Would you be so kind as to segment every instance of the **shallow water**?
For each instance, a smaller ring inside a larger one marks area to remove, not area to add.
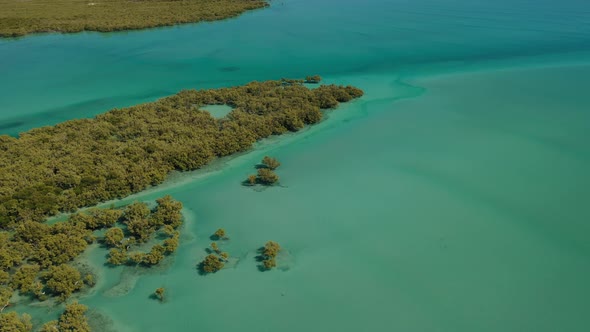
[[[207,105],[204,107],[202,107],[199,109],[209,112],[213,117],[218,118],[222,118],[229,114],[233,109],[233,108],[227,105]]]
[[[127,201],[150,200],[167,193],[184,202],[187,221],[178,252],[155,271],[129,268],[103,269],[95,292],[80,299],[92,308],[96,330],[143,331],[171,330],[267,331],[587,331],[590,264],[590,203],[590,101],[586,95],[590,80],[590,15],[582,1],[562,1],[557,9],[552,1],[367,1],[362,3],[292,0],[225,22],[110,35],[93,34],[37,36],[0,44],[1,63],[0,123],[23,122],[3,131],[12,135],[22,129],[100,113],[109,107],[150,100],[182,88],[231,85],[251,80],[320,73],[331,83],[353,84],[366,90],[363,98],[330,113],[327,120],[298,134],[263,141],[252,152],[211,165],[210,171],[180,175],[162,187],[130,197]],[[209,235],[222,226],[232,238],[221,247],[233,256],[234,264],[214,275],[199,276],[194,266],[204,257]],[[260,191],[239,185],[265,154],[281,159],[281,186]],[[272,238],[285,248],[277,270],[260,273],[255,264],[256,249]],[[39,321],[54,318],[56,310],[27,308]],[[104,250],[89,251],[87,259],[99,269],[104,259]],[[167,300],[162,304],[148,298],[153,291],[162,286],[167,288]],[[106,324],[97,314],[109,316],[112,321]],[[40,98],[23,98],[29,92]]]
[[[361,2],[328,0],[285,0],[273,2],[270,8],[249,13],[227,21],[112,34],[86,33],[71,35],[39,35],[11,41],[0,41],[0,133],[16,134],[27,129],[75,118],[92,116],[108,109],[152,100],[190,87],[205,88],[241,84],[248,81],[319,74],[325,76],[427,70],[434,68],[454,68],[469,64],[557,54],[564,54],[590,50],[590,11],[585,0],[565,0],[556,5],[554,0],[503,0],[495,1],[451,0],[369,0]]]

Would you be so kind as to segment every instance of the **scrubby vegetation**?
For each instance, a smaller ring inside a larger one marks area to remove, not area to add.
[[[104,236],[104,242],[107,246],[112,247],[116,247],[120,246],[123,242],[124,237],[124,233],[122,229],[118,227],[113,227],[108,230],[107,231]]]
[[[58,321],[51,321],[43,325],[40,332],[56,332],[54,331],[63,332],[74,332],[90,332],[91,330],[86,317],[85,314],[88,309],[85,305],[80,304],[76,302],[74,302],[66,306],[65,310],[60,317]]]
[[[253,186],[259,184],[266,186],[270,186],[276,184],[279,180],[279,176],[273,171],[277,168],[282,164],[277,160],[268,156],[265,156],[258,167],[257,174],[249,175],[247,179],[243,183],[244,185],[249,186]]]
[[[249,186],[253,186],[257,184],[257,175],[253,174],[251,175],[249,175],[247,179],[244,183],[245,185]]]
[[[199,265],[199,269],[204,273],[214,273],[220,270],[224,267],[224,264],[221,258],[214,254],[209,254]]]
[[[264,165],[267,168],[274,171],[275,170],[279,167],[280,167],[281,163],[276,159],[268,156],[265,156],[261,162],[263,166]]]
[[[85,280],[89,281],[88,276],[83,277],[81,271],[67,264],[84,251],[88,245],[94,241],[91,231],[86,228],[85,224],[73,221],[61,223],[50,226],[29,221],[19,224],[12,235],[6,232],[0,233],[0,269],[2,277],[0,293],[9,295],[0,297],[8,301],[13,292],[18,291],[22,295],[28,296],[44,300],[51,296],[57,296],[62,302],[73,293],[85,287]],[[86,285],[92,284],[86,281]]]
[[[219,248],[218,247],[216,242],[212,242],[210,246],[211,246],[212,251],[219,254],[221,252]]]
[[[322,79],[319,75],[314,75],[312,76],[307,76],[304,83],[315,84],[319,83]]]
[[[66,264],[62,264],[57,266],[51,266],[48,271],[41,277],[45,280],[45,287],[54,294],[60,297],[60,300],[64,301],[66,299],[74,292],[80,290],[84,285],[82,280],[81,273],[75,268]]]
[[[156,206],[151,209],[144,203],[133,203],[122,209],[92,209],[74,214],[69,216],[68,220],[51,225],[29,221],[22,222],[16,225],[11,232],[0,232],[0,312],[10,305],[10,300],[15,291],[24,296],[44,301],[52,297],[63,303],[73,294],[85,288],[94,286],[96,281],[92,274],[77,267],[71,262],[84,251],[88,245],[95,241],[93,230],[110,226],[104,234],[102,241],[106,247],[110,247],[109,262],[114,265],[127,264],[138,264],[149,266],[157,264],[167,255],[175,251],[178,246],[179,236],[178,227],[182,224],[181,203],[173,200],[169,195],[156,200]],[[44,331],[84,331],[83,306],[75,305],[66,310],[59,322],[49,322]],[[135,252],[127,253],[131,249],[152,238],[160,230],[165,238],[161,244],[154,244],[148,253]],[[0,320],[5,320],[14,331],[21,331],[20,326],[26,326],[26,316],[20,317],[3,315]]]
[[[217,242],[211,242],[210,247],[205,250],[208,254],[203,261],[200,262],[197,267],[202,274],[214,273],[220,270],[224,267],[225,263],[229,261],[229,254],[221,250]],[[225,241],[230,239],[226,237],[225,230],[220,228],[214,234],[210,236],[211,239],[216,240],[220,240]]]
[[[107,262],[112,265],[134,264],[138,264],[146,266],[151,266],[159,264],[166,256],[174,252],[178,248],[180,234],[177,229],[182,223],[182,216],[180,212],[182,208],[182,203],[173,200],[170,196],[165,196],[156,200],[157,204],[153,210],[150,210],[146,203],[137,202],[127,206],[122,215],[122,220],[126,227],[129,237],[124,239],[125,234],[122,229],[115,227],[111,228],[105,233],[104,242],[107,246],[112,247],[109,252]],[[151,239],[159,230],[167,238],[160,244],[156,244],[152,246],[149,252],[145,253],[136,251],[130,252],[130,250]]]
[[[243,86],[210,90],[189,90],[151,103],[110,111],[95,118],[69,121],[50,127],[37,128],[21,134],[19,138],[0,136],[0,228],[17,228],[19,224],[34,221],[40,221],[59,212],[68,212],[111,199],[124,197],[162,182],[172,170],[184,171],[198,169],[215,158],[249,149],[255,141],[270,136],[298,130],[309,124],[317,123],[322,117],[321,109],[329,109],[364,94],[358,88],[329,85],[310,90],[301,84],[281,81],[253,82]],[[145,230],[153,227],[140,215],[146,211],[136,211],[136,216],[126,222],[138,240],[145,240]],[[225,103],[234,109],[225,119],[215,119],[207,111],[198,111],[199,106]],[[90,228],[109,227],[116,215],[101,215]]]
[[[214,90],[187,91],[147,104],[111,111],[91,119],[69,121],[52,127],[38,128],[22,134],[17,138],[0,135],[0,310],[10,305],[11,296],[17,291],[22,296],[44,300],[52,297],[65,302],[71,295],[95,284],[94,276],[78,269],[72,261],[95,241],[96,230],[106,230],[98,241],[109,249],[108,263],[149,266],[158,264],[178,247],[182,204],[168,196],[157,200],[157,205],[152,209],[144,203],[133,203],[122,209],[89,209],[70,215],[67,221],[50,225],[42,223],[47,217],[60,212],[69,212],[107,200],[126,196],[162,182],[171,171],[194,170],[217,158],[248,149],[259,139],[301,129],[305,125],[319,122],[322,117],[321,109],[331,108],[362,95],[362,91],[353,87],[323,86],[311,90],[302,85],[302,80],[258,81],[239,87]],[[65,312],[58,322],[49,322],[43,331],[86,331],[85,307],[75,306]],[[213,273],[223,268],[231,256],[216,246],[199,266],[203,273]],[[281,164],[269,158],[254,180],[270,185],[278,180],[272,169]],[[201,105],[228,104],[234,109],[225,119],[215,119],[207,112],[198,110]],[[18,331],[27,326],[27,316],[0,316]],[[166,238],[143,253],[143,247],[157,235]],[[228,240],[224,230],[220,229],[214,234],[218,241]],[[269,256],[263,266],[273,268],[274,257]],[[79,329],[69,328],[77,324]]]
[[[281,249],[280,245],[276,242],[272,241],[268,241],[265,246],[259,249],[260,254],[256,259],[262,263],[259,267],[261,271],[269,270],[276,267],[276,258]]]
[[[11,312],[7,313],[0,313],[0,332],[27,332],[32,331],[32,325],[30,316],[26,314],[20,316],[15,312]]]
[[[158,0],[129,1],[123,0],[30,0],[26,1],[0,0],[0,36],[6,37],[23,35],[36,32],[60,32],[99,31],[103,32],[123,30],[129,30],[197,22],[219,20],[236,16],[246,11],[264,7],[268,5],[266,1],[258,0]]]
[[[161,287],[162,288],[157,288],[154,293],[155,298],[157,298],[161,303],[164,299],[165,289]]]
[[[216,241],[221,240],[226,240],[230,239],[226,236],[226,233],[224,229],[222,228],[220,228],[210,237],[211,239]]]
[[[257,179],[256,177],[257,183],[264,185],[272,185],[278,182],[279,181],[279,177],[276,173],[269,169],[259,169],[257,172]]]

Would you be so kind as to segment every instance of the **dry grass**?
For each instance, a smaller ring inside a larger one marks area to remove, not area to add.
[[[139,29],[188,23],[219,20],[239,15],[245,11],[265,7],[268,3],[263,0],[115,0],[0,0],[0,37],[12,37],[41,32],[62,32],[67,33],[85,31],[102,31],[102,32]]]

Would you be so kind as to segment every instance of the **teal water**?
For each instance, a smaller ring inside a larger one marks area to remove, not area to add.
[[[0,133],[16,134],[27,129],[61,122],[67,119],[92,116],[108,109],[152,100],[188,88],[206,88],[241,84],[249,81],[319,74],[325,76],[425,70],[486,63],[492,61],[514,60],[537,56],[580,57],[574,53],[590,51],[590,10],[585,0],[565,0],[556,5],[554,0],[413,0],[369,0],[361,2],[328,0],[274,0],[270,8],[249,13],[228,21],[113,34],[85,33],[70,35],[39,35],[11,41],[0,41]]]
[[[150,100],[183,88],[233,85],[252,80],[319,73],[330,83],[351,84],[364,88],[366,96],[329,114],[327,120],[300,133],[263,141],[251,152],[216,163],[204,171],[174,176],[168,183],[122,201],[149,200],[168,193],[184,203],[187,220],[178,252],[154,271],[129,268],[103,269],[104,250],[90,250],[87,261],[101,271],[98,286],[80,300],[92,308],[92,322],[98,331],[210,331],[587,331],[590,293],[590,223],[590,99],[586,96],[590,80],[590,9],[583,1],[490,1],[379,1],[351,2],[292,0],[226,22],[106,35],[92,34],[38,36],[0,43],[1,130],[12,135],[23,129],[96,114],[112,107]],[[232,238],[221,248],[233,255],[232,265],[214,275],[199,276],[194,266],[204,257],[209,235],[222,226]],[[259,191],[239,185],[265,154],[281,159],[281,186]],[[276,270],[260,273],[256,266],[254,250],[272,238],[285,248]],[[55,309],[17,307],[44,321],[56,316]],[[162,304],[148,298],[157,287],[166,287],[168,299]]]
[[[222,118],[229,114],[232,110],[232,107],[225,105],[206,105],[205,107],[201,107],[201,110],[204,110],[210,113],[213,117],[218,118]]]

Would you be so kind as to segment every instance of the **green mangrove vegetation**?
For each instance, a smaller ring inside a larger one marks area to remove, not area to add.
[[[124,238],[124,233],[122,229],[118,227],[113,227],[109,229],[105,232],[104,238],[104,242],[107,246],[112,247],[118,247],[122,242]]]
[[[0,332],[25,332],[32,331],[33,326],[31,322],[31,318],[28,314],[24,314],[20,316],[15,312],[6,313],[0,314]]]
[[[214,252],[220,254],[218,253],[222,253],[221,252],[216,242],[212,242],[210,246],[213,251]]]
[[[140,1],[108,0],[32,0],[26,1],[0,0],[0,37],[10,37],[26,35],[30,33],[51,32],[70,33],[84,31],[98,31],[103,32],[139,29],[205,21],[213,21],[234,17],[246,11],[269,6],[265,0],[144,0]]]
[[[210,239],[215,241],[224,240],[229,240],[229,239],[226,234],[226,232],[223,228],[219,228],[214,234],[210,236]]]
[[[45,323],[39,331],[42,332],[90,332],[91,330],[86,317],[85,314],[88,309],[85,305],[80,304],[74,301],[74,302],[66,306],[58,321],[52,321]]]
[[[266,271],[271,269],[277,266],[276,258],[281,249],[280,245],[276,242],[272,241],[268,241],[265,245],[258,250],[260,254],[256,259],[262,263],[258,266],[261,271]]]
[[[211,242],[210,247],[205,250],[208,254],[203,261],[202,261],[196,266],[201,274],[205,274],[214,273],[222,269],[229,260],[230,255],[226,252],[223,252],[220,248],[217,242]],[[215,233],[210,236],[210,239],[218,241],[225,241],[229,240],[224,229],[220,227]]]
[[[243,183],[244,185],[249,186],[253,186],[259,184],[266,186],[270,186],[276,184],[279,180],[279,176],[274,172],[281,164],[277,159],[265,156],[261,162],[261,164],[257,166],[257,174],[249,175],[247,179]]]
[[[136,202],[127,206],[124,210],[121,220],[126,227],[128,238],[125,233],[120,227],[112,227],[105,232],[103,243],[111,248],[108,257],[107,262],[112,265],[120,265],[124,264],[150,266],[157,265],[168,255],[176,251],[178,246],[180,233],[177,229],[182,225],[182,217],[181,213],[182,203],[175,201],[169,196],[165,196],[156,200],[156,207],[150,210],[146,203]],[[130,251],[151,240],[158,231],[165,238],[161,244],[154,244],[148,252]]]
[[[165,288],[161,287],[156,289],[153,295],[157,299],[161,302],[165,301],[164,300]]]
[[[120,209],[90,209],[70,215],[67,221],[56,223],[52,225],[31,221],[25,221],[18,224],[9,232],[5,231],[0,232],[0,312],[10,305],[13,294],[18,293],[23,297],[43,301],[53,298],[59,302],[65,302],[75,293],[94,286],[96,282],[94,275],[90,272],[80,268],[74,260],[87,249],[88,245],[96,241],[95,230],[106,229],[99,241],[110,249],[108,262],[114,265],[127,264],[137,264],[148,267],[158,264],[166,256],[174,252],[178,246],[180,233],[178,229],[182,224],[181,203],[174,200],[168,195],[156,200],[155,206],[150,209],[146,203],[137,202]],[[45,331],[75,331],[66,326],[83,326],[85,321],[80,320],[85,309],[77,305],[67,308],[59,322],[51,322],[45,327]],[[6,326],[16,326],[12,331],[20,331],[20,326],[28,326],[26,316],[21,317],[11,313],[0,318],[7,321]],[[128,250],[141,248],[157,234],[165,239],[160,243],[154,244],[148,252],[135,251],[129,254]],[[51,330],[50,326],[60,326]]]
[[[307,76],[305,79],[305,83],[312,84],[318,84],[322,80],[321,76],[317,75],[312,75],[314,76]]]
[[[262,165],[267,168],[274,171],[275,170],[282,164],[276,159],[268,156],[266,156],[261,160]]]
[[[85,250],[88,245],[94,241],[93,233],[83,224],[75,221],[60,223],[50,226],[43,224],[29,221],[19,224],[12,234],[5,232],[0,233],[0,270],[4,273],[0,287],[10,293],[9,300],[13,292],[18,291],[21,295],[36,298],[42,301],[53,296],[57,297],[60,301],[64,301],[73,293],[78,291],[87,286],[93,286],[93,278],[89,278],[75,267],[68,264]]]
[[[307,125],[316,123],[322,119],[321,109],[329,109],[363,95],[362,90],[349,86],[324,85],[311,90],[299,82],[280,81],[253,82],[242,86],[209,90],[187,90],[151,103],[110,111],[91,119],[72,120],[53,126],[34,129],[21,134],[18,138],[0,135],[0,228],[13,229],[23,223],[42,220],[60,212],[70,212],[108,200],[127,196],[162,182],[172,170],[185,171],[198,169],[214,159],[251,148],[253,143],[262,138],[300,129]],[[207,111],[200,111],[199,107],[215,104],[231,106],[234,110],[224,118],[215,119]],[[145,238],[145,221],[139,217],[128,221],[128,227],[139,241]],[[101,212],[100,218],[92,217],[98,223],[92,227],[108,226],[115,218],[114,212]],[[264,182],[277,182],[264,170],[260,176]]]
[[[91,332],[85,313],[89,309],[85,306],[75,301],[66,306],[64,312],[60,315],[59,320],[50,321],[46,323],[37,331],[42,332]],[[33,325],[31,322],[31,317],[27,314],[19,315],[15,312],[10,312],[8,313],[0,313],[0,332],[28,332],[33,331]]]
[[[203,274],[214,273],[220,270],[224,267],[224,263],[222,259],[218,256],[214,254],[209,254],[199,265],[199,269]]]
[[[268,186],[272,185],[278,182],[279,180],[279,176],[271,170],[270,169],[262,168],[257,171],[256,180],[257,183]]]

